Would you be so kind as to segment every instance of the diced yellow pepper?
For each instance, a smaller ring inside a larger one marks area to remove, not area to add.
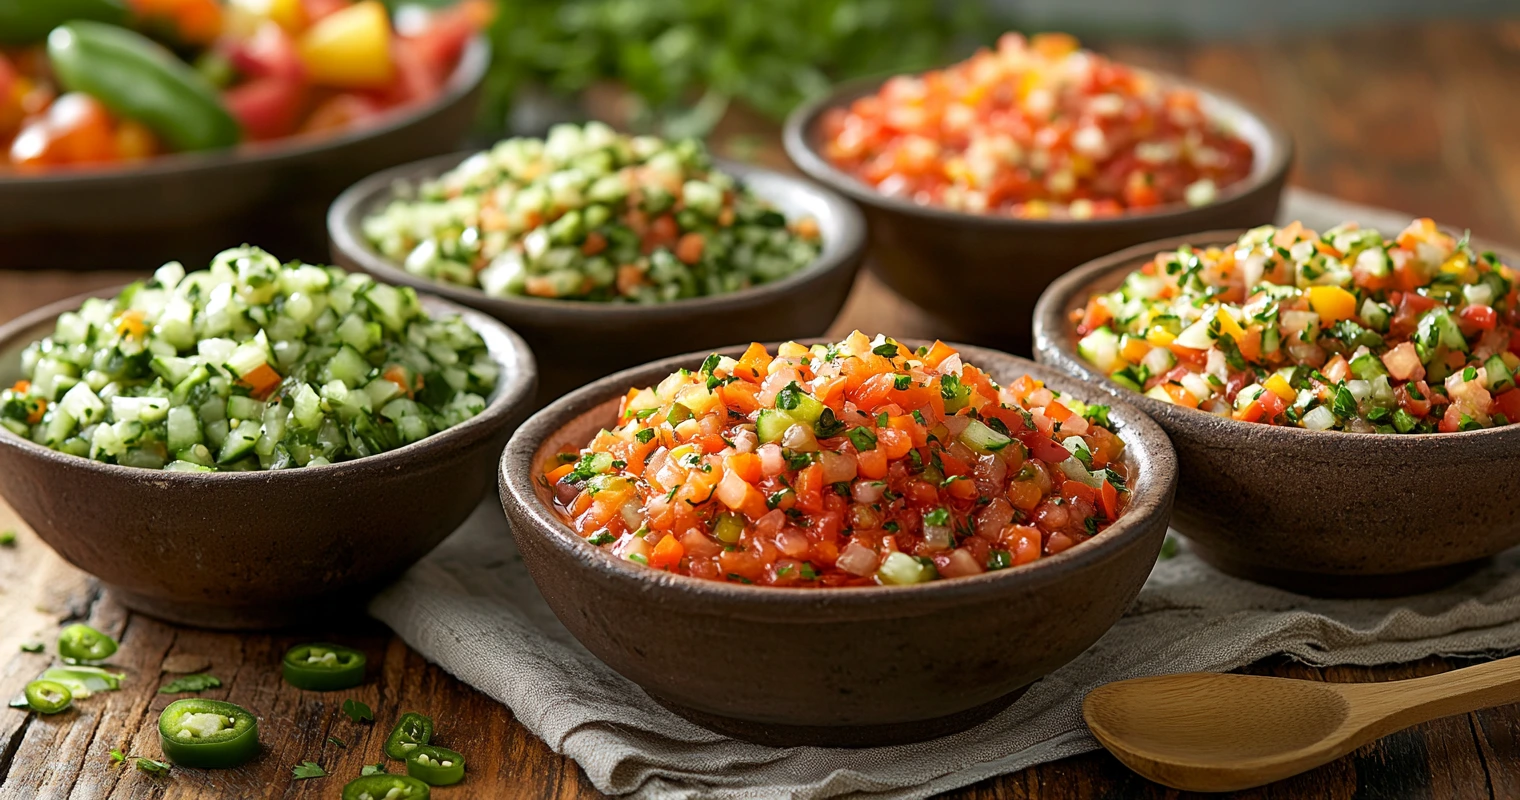
[[[1175,340],[1176,336],[1170,330],[1158,325],[1150,328],[1145,335],[1146,341],[1152,345],[1158,347],[1165,347],[1171,344]]]
[[[1329,324],[1342,320],[1353,318],[1356,314],[1357,301],[1355,295],[1337,286],[1312,286],[1307,289],[1309,302],[1314,311],[1320,315],[1323,323]]]
[[[1216,314],[1216,319],[1220,326],[1220,332],[1221,336],[1227,334],[1231,336],[1237,343],[1244,336],[1245,332],[1229,313],[1221,307]]]
[[[297,47],[311,82],[323,86],[358,89],[382,87],[392,80],[394,69],[390,50],[392,35],[389,16],[384,5],[378,0],[365,0],[321,18],[303,34]]]
[[[1151,349],[1151,345],[1144,340],[1136,337],[1125,337],[1124,344],[1120,351],[1121,356],[1128,361],[1132,363],[1139,363]]]
[[[1292,403],[1296,398],[1297,394],[1288,381],[1280,375],[1274,374],[1263,383],[1263,387],[1267,390],[1275,394],[1285,402]]]
[[[1520,357],[1509,351],[1505,351],[1500,353],[1501,358],[1509,369],[1513,372],[1515,369],[1520,368]]]

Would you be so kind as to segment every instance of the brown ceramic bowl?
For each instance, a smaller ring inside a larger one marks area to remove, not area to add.
[[[385,282],[413,286],[489,313],[521,333],[538,356],[541,370],[541,404],[612,372],[656,358],[743,341],[799,339],[823,334],[837,315],[851,288],[863,254],[865,237],[864,221],[856,207],[835,193],[798,178],[747,165],[721,161],[719,165],[789,217],[810,216],[819,221],[824,247],[817,260],[787,278],[729,294],[653,305],[613,304],[520,297],[493,297],[476,288],[445,284],[412,274],[372,249],[362,233],[362,219],[396,199],[399,185],[412,185],[451,170],[472,153],[459,153],[388,170],[364,180],[340,196],[328,216],[333,261],[349,269],[362,270]]]
[[[1367,435],[1246,423],[1157,401],[1118,386],[1077,355],[1075,330],[1068,314],[1094,294],[1114,290],[1127,274],[1161,252],[1188,243],[1201,246],[1234,242],[1243,230],[1193,234],[1145,244],[1093,261],[1053,283],[1038,302],[1035,324],[1037,360],[1103,389],[1148,414],[1167,431],[1177,451],[1181,472],[1173,525],[1204,560],[1233,575],[1316,596],[1393,596],[1427,591],[1461,578],[1485,559],[1520,543],[1520,433],[1520,425],[1467,432],[1414,435]]]
[[[324,221],[328,204],[353,182],[381,169],[457,149],[476,118],[475,109],[491,52],[484,36],[470,43],[441,94],[427,104],[398,109],[352,131],[330,136],[303,136],[212,153],[167,155],[132,167],[48,172],[37,176],[0,175],[0,269],[151,269],[170,260],[202,265],[231,243],[255,241],[284,256],[321,264],[327,257]]]
[[[483,338],[502,371],[498,385],[481,415],[420,441],[382,454],[326,466],[247,473],[180,473],[111,465],[50,450],[0,428],[0,493],[28,526],[65,559],[97,577],[128,607],[174,622],[223,629],[270,628],[311,620],[325,610],[355,607],[433,548],[475,509],[490,485],[492,465],[516,423],[526,416],[537,378],[532,355],[517,334],[486,315],[426,296],[422,304],[430,313],[459,313]],[[9,386],[19,375],[19,353],[30,342],[50,334],[59,313],[76,309],[88,296],[114,296],[119,287],[61,301],[0,326],[0,381]]]
[[[911,586],[804,590],[719,583],[652,570],[588,545],[561,520],[535,476],[546,458],[568,444],[578,448],[615,418],[618,401],[630,386],[651,386],[679,367],[698,368],[705,352],[662,360],[608,377],[553,403],[523,424],[506,449],[500,467],[501,498],[523,560],[556,615],[590,651],[677,714],[725,734],[775,745],[867,746],[924,740],[968,728],[998,713],[1035,681],[1074,658],[1107,631],[1128,607],[1153,567],[1167,527],[1175,484],[1174,454],[1160,429],[1129,405],[1111,404],[1134,474],[1132,504],[1118,522],[1085,544],[1021,568]],[[995,351],[961,346],[962,356],[1006,382],[1028,372],[1077,397],[1092,398],[1101,394],[1048,368]],[[722,351],[737,357],[743,348]]]
[[[1030,220],[964,213],[890,197],[833,166],[821,153],[819,123],[824,115],[880,88],[884,78],[845,82],[829,94],[794,111],[785,124],[784,141],[788,155],[805,174],[862,205],[870,228],[869,264],[894,291],[941,319],[962,340],[1027,354],[1031,348],[1030,325],[1035,299],[1053,279],[1086,261],[1137,243],[1194,231],[1265,224],[1274,219],[1292,157],[1292,141],[1283,130],[1238,100],[1179,78],[1166,77],[1169,82],[1196,89],[1208,114],[1231,124],[1252,146],[1256,157],[1250,177],[1221,191],[1216,202],[1203,207],[1169,206],[1153,212],[1086,221]]]

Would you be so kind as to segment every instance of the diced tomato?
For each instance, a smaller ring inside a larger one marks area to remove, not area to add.
[[[1101,485],[1101,500],[1104,513],[1107,519],[1114,520],[1118,519],[1119,505],[1119,497],[1117,489],[1106,478]]]
[[[103,105],[87,94],[71,93],[59,97],[48,107],[46,114],[25,124],[11,145],[10,158],[17,167],[26,168],[105,162],[117,158],[117,148],[113,120]]]
[[[1493,396],[1491,405],[1490,414],[1502,413],[1511,423],[1520,423],[1520,390],[1512,389],[1497,395]]]
[[[1463,308],[1459,313],[1459,319],[1464,323],[1463,327],[1469,335],[1476,330],[1481,330],[1485,331],[1494,329],[1497,322],[1497,315],[1493,308],[1487,305],[1470,305]]]
[[[260,26],[250,38],[239,40],[234,40],[225,48],[228,59],[240,74],[250,79],[275,78],[294,83],[303,83],[306,78],[306,71],[289,32],[274,22],[266,22]]]
[[[249,138],[255,140],[267,140],[290,136],[300,123],[305,103],[305,86],[298,81],[280,77],[268,77],[251,81],[232,88],[224,93],[223,100],[228,109],[238,121]]]

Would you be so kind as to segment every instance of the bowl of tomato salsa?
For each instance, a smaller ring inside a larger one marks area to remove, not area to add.
[[[556,614],[587,648],[673,711],[713,729],[759,742],[859,746],[922,740],[971,726],[1005,708],[1031,683],[1076,656],[1119,618],[1149,573],[1165,534],[1174,480],[1171,446],[1146,417],[1038,364],[981,348],[863,336],[858,332],[840,342],[759,344],[666,359],[608,377],[551,404],[523,426],[502,456],[502,501],[526,564]]]
[[[1286,132],[1241,101],[1183,79],[1130,67],[1081,48],[1069,35],[1008,36],[965,61],[926,73],[848,82],[791,114],[783,134],[788,154],[803,172],[860,203],[871,225],[870,262],[890,288],[939,317],[966,339],[1027,353],[1034,298],[1056,277],[1083,262],[1140,242],[1191,231],[1268,223],[1276,213],[1293,150]]]
[[[1035,326],[1037,358],[1138,405],[1169,432],[1183,466],[1174,523],[1204,559],[1230,573],[1315,595],[1399,595],[1424,591],[1459,578],[1489,557],[1520,542],[1520,507],[1493,500],[1520,492],[1520,393],[1514,386],[1520,363],[1513,254],[1418,218],[1402,231],[1377,231],[1350,222],[1319,233],[1299,225],[1203,233],[1141,245],[1092,262],[1052,284],[1040,301]],[[1463,492],[1431,494],[1435,474],[1462,485]]]
[[[348,184],[384,168],[456,149],[475,119],[476,100],[490,59],[490,44],[478,30],[489,19],[490,5],[478,0],[391,11],[377,0],[303,0],[296,2],[232,4],[195,0],[181,3],[94,4],[123,9],[120,14],[79,20],[77,4],[33,4],[21,13],[35,17],[25,29],[0,32],[0,202],[7,210],[0,225],[7,246],[0,255],[0,268],[151,269],[171,259],[206,261],[230,242],[257,240],[293,257],[325,260],[324,209]]]

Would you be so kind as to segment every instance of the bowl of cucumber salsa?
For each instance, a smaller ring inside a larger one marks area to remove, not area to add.
[[[353,187],[334,204],[328,220],[334,259],[342,265],[484,310],[520,331],[546,364],[545,395],[557,394],[607,373],[655,357],[753,339],[788,339],[822,334],[837,314],[850,288],[863,251],[864,224],[859,212],[839,195],[793,176],[713,159],[700,142],[621,134],[600,123],[555,126],[545,138],[510,138],[485,151],[431,159],[378,174]]]
[[[40,309],[0,328],[0,493],[26,523],[67,560],[98,576],[127,606],[175,621],[214,627],[257,627],[298,621],[323,605],[353,603],[424,555],[472,511],[490,484],[490,464],[527,410],[537,381],[533,357],[518,335],[487,315],[341,269],[282,261],[254,246],[224,251],[201,271],[167,263],[146,280]]]

